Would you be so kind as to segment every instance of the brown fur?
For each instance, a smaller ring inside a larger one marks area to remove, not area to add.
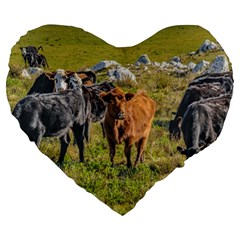
[[[131,149],[132,145],[135,144],[137,148],[137,156],[134,165],[135,166],[139,161],[143,162],[143,156],[144,150],[151,128],[152,122],[155,112],[155,102],[150,98],[142,91],[135,94],[130,93],[124,94],[121,88],[116,88],[108,93],[101,93],[100,96],[108,103],[107,110],[105,116],[104,123],[104,127],[106,135],[110,149],[110,159],[112,163],[115,155],[116,145],[125,142],[125,147],[124,152],[127,159],[127,166],[132,167],[131,157],[130,159]]]

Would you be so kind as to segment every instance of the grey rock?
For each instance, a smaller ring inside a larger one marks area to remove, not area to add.
[[[209,67],[210,63],[207,61],[203,60],[199,62],[192,70],[193,73],[201,73],[208,68],[206,67]]]
[[[213,61],[210,66],[208,70],[206,71],[209,73],[217,73],[228,72],[229,70],[229,64],[226,56],[222,55],[218,55]]]
[[[181,62],[181,58],[177,56],[175,56],[170,60],[177,63]]]
[[[128,69],[124,67],[116,67],[118,68],[110,69],[108,70],[107,75],[109,76],[109,80],[114,81],[121,81],[130,82],[136,84],[138,84],[136,80],[136,78],[134,74]]]
[[[191,71],[192,70],[195,68],[196,64],[192,62],[191,61],[188,65],[188,67]]]
[[[197,52],[198,53],[204,52],[204,53],[210,50],[219,50],[222,48],[217,44],[216,43],[209,41],[211,40],[206,39],[202,45],[200,47]]]
[[[151,64],[151,62],[148,56],[146,55],[148,54],[143,54],[143,55],[139,57],[139,58],[135,64],[136,65],[142,64],[149,65]]]
[[[117,62],[113,60],[105,60],[103,61],[102,61],[91,67],[91,70],[95,72],[100,71],[104,70],[102,69],[107,69],[107,68],[115,66],[118,66],[122,65]]]
[[[32,67],[28,67],[30,68],[23,69],[21,75],[22,78],[31,79],[32,79],[33,76],[34,78],[39,75],[43,73],[43,69],[42,68]]]

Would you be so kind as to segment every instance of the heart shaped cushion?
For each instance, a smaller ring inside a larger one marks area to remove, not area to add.
[[[217,140],[223,127],[229,107],[233,89],[232,67],[224,50],[209,32],[198,26],[175,26],[164,29],[140,44],[132,47],[116,48],[84,30],[68,26],[46,25],[30,31],[13,46],[9,64],[10,68],[7,80],[7,95],[13,114],[18,120],[21,128],[38,147],[47,156],[82,188],[84,188],[121,215],[129,212],[153,185],[167,176],[177,167],[183,167],[186,159],[194,160],[193,156]]]

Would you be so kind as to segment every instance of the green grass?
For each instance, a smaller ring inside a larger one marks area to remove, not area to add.
[[[204,29],[198,26],[180,26],[170,27],[162,30],[143,42],[133,47],[117,48],[107,43],[95,36],[81,29],[69,26],[53,25],[46,25],[30,31],[26,35],[22,36],[18,42],[13,46],[10,58],[10,63],[13,65],[20,65],[24,67],[24,63],[18,47],[32,45],[38,47],[43,45],[44,51],[40,50],[47,58],[51,70],[55,70],[59,68],[74,70],[82,68],[90,67],[102,60],[115,60],[124,65],[130,63],[135,63],[140,55],[147,53],[151,61],[169,61],[173,56],[178,55],[184,59],[187,53],[197,50],[206,38],[212,41],[216,41],[210,33]],[[206,60],[209,59],[208,55]]]
[[[125,157],[123,151],[123,144],[117,146],[117,151],[114,161],[116,167],[111,167],[109,156],[109,148],[106,140],[102,136],[100,124],[96,123],[91,125],[91,136],[90,143],[86,144],[85,153],[86,163],[78,163],[78,150],[76,145],[70,144],[63,166],[63,171],[70,177],[74,179],[77,184],[93,194],[117,212],[123,215],[132,209],[135,205],[156,182],[162,180],[174,171],[175,167],[183,167],[185,158],[176,151],[177,145],[184,146],[183,140],[176,142],[170,141],[168,137],[168,123],[172,116],[171,112],[176,110],[186,89],[189,82],[195,77],[192,73],[184,77],[178,77],[165,72],[158,72],[150,66],[146,72],[142,69],[138,70],[131,68],[137,77],[138,86],[122,86],[126,92],[135,92],[139,89],[143,89],[156,101],[157,106],[151,133],[145,151],[145,162],[138,165],[136,169],[132,170],[127,169]],[[8,100],[12,110],[19,100],[25,96],[34,80],[20,79],[18,74],[24,66],[19,47],[28,45],[43,46],[44,50],[43,54],[47,57],[50,67],[49,72],[60,68],[72,70],[89,67],[104,59],[116,60],[124,66],[137,60],[140,55],[147,54],[151,61],[168,61],[174,56],[180,56],[184,64],[192,61],[196,63],[203,59],[211,61],[219,54],[226,54],[222,52],[211,52],[203,55],[189,56],[189,52],[197,50],[205,39],[216,41],[208,31],[198,26],[177,26],[164,29],[140,44],[132,47],[116,48],[106,43],[102,40],[87,32],[77,28],[64,26],[47,25],[30,31],[13,46],[9,64],[12,70],[7,79],[6,83]],[[41,142],[40,150],[49,157],[52,161],[56,162],[59,154],[59,143],[57,138],[46,138]],[[133,160],[137,152],[133,146],[132,152]],[[104,79],[106,75],[98,76],[99,81]]]

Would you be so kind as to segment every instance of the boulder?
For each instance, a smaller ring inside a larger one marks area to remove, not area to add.
[[[167,70],[167,69],[172,67],[172,65],[164,61],[161,63],[160,69],[163,70]]]
[[[180,70],[188,69],[188,66],[185,65],[180,62],[176,62],[172,61],[169,63],[171,64],[176,68]]]
[[[161,65],[161,63],[159,62],[152,62],[152,64],[151,62],[152,66],[156,67],[160,67]]]
[[[118,66],[122,65],[117,62],[113,60],[105,60],[103,61],[102,61],[91,67],[91,70],[95,72],[100,71],[104,70],[102,69],[108,69],[106,68],[117,66]]]
[[[23,69],[21,75],[22,78],[31,79],[32,79],[33,76],[35,78],[37,76],[38,76],[43,73],[43,69],[42,68],[32,67],[28,67],[30,68]]]
[[[210,63],[207,61],[203,60],[199,62],[192,70],[193,73],[202,73],[209,67]]]
[[[138,84],[136,80],[136,78],[134,74],[128,69],[124,67],[116,67],[118,68],[108,70],[107,75],[109,76],[109,80],[114,81],[123,81],[130,84],[130,85],[134,84]]]
[[[174,56],[171,60],[171,61],[176,62],[176,63],[181,62],[181,58],[177,56]]]
[[[228,72],[229,70],[229,64],[226,56],[224,55],[218,55],[213,61],[210,66],[208,70],[206,71],[209,73],[217,73]]]
[[[219,50],[222,48],[217,44],[216,43],[209,41],[211,40],[206,39],[202,45],[200,47],[197,52],[198,53],[204,52],[202,53],[204,53],[211,50]]]
[[[195,68],[196,64],[192,62],[191,61],[188,65],[188,67],[191,71],[192,70]]]
[[[151,64],[151,62],[148,56],[146,55],[148,54],[143,54],[143,55],[139,57],[139,58],[135,64],[136,65],[144,64],[147,65]]]

